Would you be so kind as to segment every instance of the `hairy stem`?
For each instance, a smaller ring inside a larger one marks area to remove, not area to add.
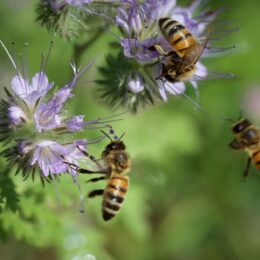
[[[76,66],[78,66],[83,53],[89,47],[97,40],[101,37],[104,32],[104,30],[103,29],[99,29],[92,37],[85,42],[80,44],[74,44],[73,57],[74,63],[75,61]]]

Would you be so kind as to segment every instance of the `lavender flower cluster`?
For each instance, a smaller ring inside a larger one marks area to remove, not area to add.
[[[30,174],[34,178],[35,173],[39,172],[39,175],[42,182],[52,180],[57,175],[67,172],[76,177],[77,173],[75,169],[69,166],[70,164],[79,165],[79,160],[86,159],[88,141],[85,139],[75,139],[74,134],[82,130],[86,127],[102,124],[102,119],[98,119],[93,121],[84,121],[84,115],[68,117],[64,111],[64,107],[67,101],[73,97],[73,91],[76,84],[81,77],[91,64],[88,65],[79,72],[72,63],[74,75],[73,79],[50,97],[48,97],[55,83],[49,81],[45,71],[47,62],[42,61],[40,71],[33,76],[31,80],[24,72],[24,69],[20,72],[17,65],[4,44],[0,41],[2,46],[8,55],[15,69],[16,73],[11,82],[11,89],[5,87],[6,98],[0,99],[0,140],[4,148],[1,153],[1,156],[6,157],[9,162],[10,166],[17,165],[17,174],[20,170],[25,180]]]

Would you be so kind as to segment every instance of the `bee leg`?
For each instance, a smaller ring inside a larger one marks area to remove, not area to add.
[[[246,178],[248,177],[249,173],[249,171],[251,163],[251,159],[249,156],[248,158],[245,170],[244,169],[243,177]]]
[[[163,56],[167,56],[168,54],[168,53],[164,51],[162,47],[160,45],[156,44],[157,45],[154,45],[155,50],[161,55]]]
[[[69,165],[69,166],[73,168],[73,170],[74,170],[81,173],[83,170],[84,172],[82,173],[92,173],[92,171],[85,169],[80,168],[79,166],[73,163],[65,162],[63,163],[65,163]]]
[[[102,170],[94,171],[82,168],[78,168],[77,171],[80,173],[95,174],[99,173],[100,174],[108,174],[109,172],[104,169],[105,170]]]
[[[88,197],[90,198],[94,198],[92,197],[103,195],[104,191],[103,189],[96,189],[98,190],[94,190],[88,193]]]
[[[64,161],[64,163],[71,167],[73,167],[74,170],[78,171],[79,167],[78,165],[68,162]]]
[[[103,176],[101,177],[93,178],[87,181],[87,183],[90,182],[96,182],[100,180],[104,180],[107,179]]]
[[[180,60],[180,55],[175,51],[170,51],[167,53],[166,54],[165,56],[173,56],[171,57],[172,59],[173,60]]]
[[[75,164],[67,162],[63,162],[67,164],[71,167],[73,167],[73,169],[79,173],[95,174],[97,173],[104,174],[108,174],[108,171],[104,169],[96,171],[89,170],[87,169],[81,168]]]

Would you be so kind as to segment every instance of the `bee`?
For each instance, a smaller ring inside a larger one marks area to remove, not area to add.
[[[209,39],[209,35],[204,41],[200,42],[195,38],[187,28],[177,21],[170,18],[161,18],[158,22],[159,28],[162,34],[172,48],[172,51],[167,52],[158,44],[153,47],[163,56],[166,58],[166,62],[162,64],[162,68],[161,75],[155,79],[160,79],[164,78],[172,83],[176,82],[189,80],[196,72],[196,65],[206,46]]]
[[[230,148],[237,150],[242,150],[246,151],[248,155],[248,159],[245,171],[243,177],[247,177],[249,172],[249,168],[252,160],[257,169],[260,169],[260,128],[254,125],[247,119],[242,119],[236,123],[232,126],[232,131],[235,136],[235,137],[230,144]]]
[[[111,219],[116,215],[117,215],[123,203],[127,193],[129,185],[129,176],[126,174],[130,171],[131,165],[131,161],[129,156],[126,151],[126,147],[122,139],[123,135],[118,139],[113,140],[106,133],[102,131],[111,141],[105,148],[102,153],[101,157],[102,165],[96,160],[92,158],[98,166],[99,169],[95,171],[88,170],[88,169],[79,168],[76,170],[80,173],[91,174],[103,174],[104,176],[93,178],[87,182],[96,182],[102,180],[107,180],[107,184],[105,189],[97,189],[89,192],[88,197],[91,198],[98,196],[103,196],[102,207],[102,215],[104,220],[107,221]]]

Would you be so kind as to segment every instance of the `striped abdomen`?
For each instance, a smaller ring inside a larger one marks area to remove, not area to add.
[[[119,211],[126,195],[129,183],[129,177],[124,175],[116,174],[112,174],[111,178],[109,180],[106,188],[103,195],[103,207],[102,209],[103,219],[107,221],[114,217]]]
[[[256,168],[259,169],[260,169],[260,149],[258,150],[254,152],[253,151],[252,157],[251,157],[253,162],[254,162]]]
[[[198,44],[197,43],[196,39],[194,38],[187,28],[178,22],[169,18],[160,18],[158,24],[159,22],[159,27],[162,33],[165,38],[174,49],[176,51],[183,57],[184,56],[186,51]]]

